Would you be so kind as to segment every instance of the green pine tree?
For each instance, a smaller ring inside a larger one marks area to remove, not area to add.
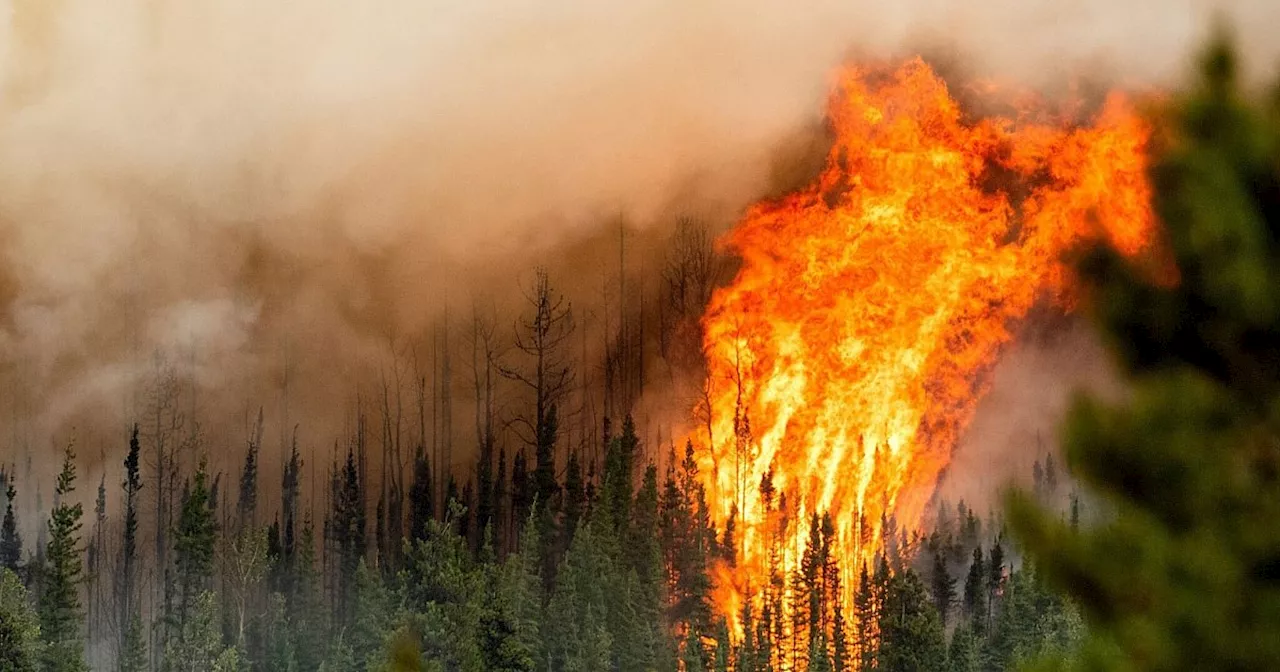
[[[55,505],[50,516],[39,606],[40,630],[45,646],[42,657],[44,670],[48,672],[77,672],[88,669],[83,656],[84,641],[82,636],[83,618],[78,591],[83,580],[83,563],[80,546],[83,509],[80,503],[71,503],[76,473],[72,448],[68,446],[65,453],[55,492]]]
[[[586,672],[611,668],[613,661],[613,638],[610,631],[611,602],[619,601],[620,596],[609,589],[617,584],[615,570],[601,533],[597,531],[591,521],[581,525],[557,573],[557,580],[547,608],[545,633],[548,655],[553,670]]]
[[[176,636],[170,641],[165,657],[165,669],[171,672],[231,672],[240,668],[242,656],[236,647],[223,645],[220,621],[220,608],[216,593],[205,589],[191,599],[185,619],[181,622]]]
[[[1009,521],[1048,580],[1078,601],[1093,625],[1077,667],[1114,670],[1280,670],[1280,525],[1280,442],[1276,441],[1280,404],[1280,103],[1280,95],[1265,102],[1252,100],[1240,81],[1235,53],[1227,39],[1220,39],[1207,50],[1196,85],[1169,110],[1170,129],[1152,171],[1154,208],[1165,229],[1169,255],[1177,270],[1176,282],[1131,264],[1104,248],[1091,251],[1080,266],[1097,322],[1130,379],[1125,403],[1080,400],[1067,421],[1064,443],[1072,475],[1108,497],[1111,509],[1105,522],[1077,531],[1024,496],[1012,497]]]
[[[972,559],[963,588],[963,609],[972,626],[973,631],[980,636],[986,631],[987,620],[987,574],[982,547],[974,547]]]
[[[118,663],[119,672],[145,672],[148,664],[148,655],[146,647],[146,638],[140,616],[135,612],[130,618],[124,632]]]
[[[877,670],[881,672],[931,672],[943,669],[946,663],[946,646],[942,623],[925,587],[912,569],[894,575],[889,581],[880,618],[880,641]]]
[[[21,560],[22,542],[20,534],[18,530],[14,508],[17,492],[10,479],[5,489],[5,509],[3,520],[0,524],[0,568],[17,572]]]
[[[179,631],[185,631],[186,622],[202,595],[209,589],[213,573],[214,552],[217,538],[217,526],[211,504],[211,491],[209,486],[206,462],[202,459],[193,478],[184,489],[177,526],[173,533],[177,584],[176,627]]]
[[[972,622],[959,625],[953,633],[947,656],[947,671],[952,672],[978,672],[981,668],[981,660],[979,646],[979,639]]]
[[[29,595],[16,573],[7,568],[0,568],[0,670],[7,672],[38,672],[41,668],[43,644],[41,640],[40,619],[31,607]]]

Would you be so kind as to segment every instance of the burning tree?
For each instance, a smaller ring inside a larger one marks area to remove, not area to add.
[[[914,533],[942,469],[985,388],[985,374],[1031,308],[1047,300],[1069,307],[1072,282],[1060,256],[1078,243],[1102,239],[1127,256],[1145,251],[1154,229],[1145,174],[1148,127],[1121,96],[1111,96],[1088,125],[1073,125],[1047,107],[1023,110],[1017,119],[967,121],[941,78],[917,59],[892,72],[854,68],[844,71],[828,112],[835,136],[825,169],[813,184],[793,195],[755,206],[726,239],[743,263],[734,283],[714,293],[704,323],[709,375],[709,427],[694,435],[695,454],[715,520],[723,528],[733,521],[738,567],[720,575],[719,611],[735,615],[743,599],[755,600],[757,612],[772,600],[789,613],[805,611],[801,591],[786,581],[810,554],[806,523],[816,515],[831,514],[830,554],[844,563],[838,575],[842,604],[853,604],[859,566],[874,565],[884,545],[898,540],[884,525]],[[831,643],[830,623],[791,618],[792,642],[817,626]],[[767,588],[777,570],[784,580],[781,588]]]

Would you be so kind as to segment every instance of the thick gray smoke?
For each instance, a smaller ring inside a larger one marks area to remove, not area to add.
[[[878,2],[839,0],[638,0],[620,3],[508,0],[469,2],[300,0],[276,3],[242,0],[6,0],[0,8],[0,377],[14,418],[23,417],[37,446],[84,417],[129,418],[156,351],[187,353],[170,358],[207,393],[276,394],[298,371],[349,380],[391,340],[417,337],[446,304],[465,306],[488,287],[515,288],[515,277],[625,219],[638,227],[664,226],[683,207],[730,215],[770,187],[773,160],[782,145],[820,116],[832,68],[851,53],[896,56],[927,45],[955,52],[972,72],[1044,84],[1078,68],[1100,69],[1125,82],[1167,82],[1184,70],[1191,50],[1209,29],[1214,2],[1015,0]],[[1263,33],[1280,20],[1280,9],[1270,0],[1223,2],[1253,55],[1270,59]],[[350,392],[321,389],[310,379],[311,410],[333,411]]]

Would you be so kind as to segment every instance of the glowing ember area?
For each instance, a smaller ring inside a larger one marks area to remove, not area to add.
[[[914,530],[984,389],[986,374],[1018,324],[1038,302],[1047,299],[1066,306],[1071,280],[1061,257],[1074,246],[1100,236],[1130,255],[1143,249],[1154,232],[1143,158],[1149,129],[1122,97],[1113,94],[1087,124],[1072,123],[1045,110],[1021,107],[1016,119],[967,119],[941,79],[918,59],[894,71],[850,69],[842,73],[828,112],[835,137],[825,169],[812,185],[779,201],[756,205],[724,241],[744,262],[733,284],[715,293],[705,319],[705,347],[709,363],[708,422],[692,439],[719,527],[736,518],[737,566],[718,573],[717,608],[732,619],[746,596],[758,597],[768,584],[768,555],[788,577],[802,559],[812,514],[829,513],[836,530],[832,554],[840,561],[846,605],[858,563],[873,560],[881,547],[882,521],[891,516],[905,530]]]

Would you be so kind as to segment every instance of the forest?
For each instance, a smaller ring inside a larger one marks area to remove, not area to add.
[[[712,248],[705,229],[686,222],[667,244],[655,305],[619,319],[598,365],[587,368],[572,306],[547,272],[538,272],[513,327],[473,314],[464,364],[434,363],[429,376],[466,381],[440,384],[406,371],[354,406],[352,425],[325,460],[286,433],[277,469],[260,410],[238,446],[214,445],[187,406],[180,380],[158,364],[138,413],[97,483],[86,482],[81,444],[65,441],[56,480],[36,483],[26,454],[6,459],[0,475],[0,671],[461,670],[558,671],[884,671],[1050,669],[1178,670],[1259,670],[1280,668],[1280,527],[1280,449],[1275,439],[1280,371],[1280,99],[1257,99],[1240,84],[1231,44],[1220,41],[1205,52],[1199,78],[1158,114],[1170,130],[1150,170],[1154,200],[1179,277],[1171,284],[1104,247],[1081,254],[1076,267],[1090,295],[1088,310],[1132,388],[1124,403],[1080,398],[1063,430],[1062,453],[1037,456],[1030,492],[1012,492],[991,511],[938,499],[925,524],[913,530],[888,515],[881,521],[882,553],[852,568],[833,551],[834,523],[822,512],[791,520],[785,493],[763,478],[757,491],[783,527],[808,539],[796,563],[771,554],[759,594],[727,614],[715,589],[739,559],[733,518],[717,526],[692,444],[641,430],[631,412],[643,389],[650,335],[664,357],[696,359],[701,337],[696,326],[712,291],[734,264]],[[450,393],[468,389],[474,439],[454,445]],[[499,409],[498,388],[518,394]]]

